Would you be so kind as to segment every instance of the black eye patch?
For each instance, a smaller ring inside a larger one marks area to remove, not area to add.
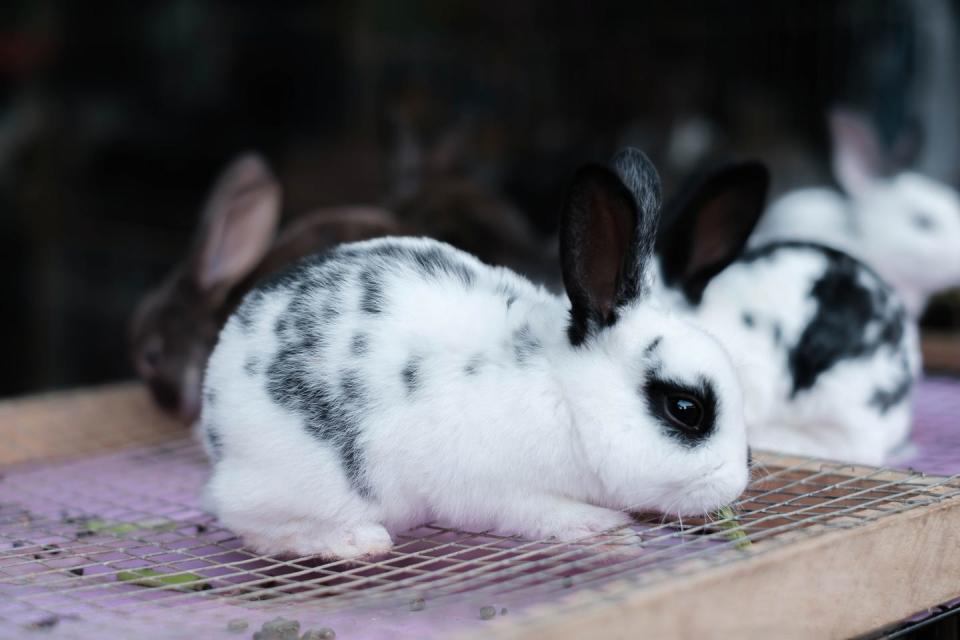
[[[652,414],[658,419],[666,435],[689,447],[695,446],[706,440],[716,430],[716,420],[719,408],[716,393],[711,383],[701,377],[694,386],[678,381],[659,377],[654,373],[649,378],[642,388],[642,393]]]

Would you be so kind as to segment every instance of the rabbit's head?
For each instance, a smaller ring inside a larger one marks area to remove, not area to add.
[[[740,386],[730,356],[715,339],[662,304],[656,293],[654,249],[659,219],[660,187],[657,172],[643,153],[630,149],[616,155],[612,169],[590,164],[579,171],[568,194],[561,225],[561,257],[564,281],[571,304],[568,334],[576,360],[576,393],[569,393],[587,462],[597,471],[614,505],[671,513],[701,514],[736,499],[747,483],[747,446]]]
[[[881,144],[877,133],[865,117],[846,111],[834,110],[829,117],[833,144],[833,161],[835,176],[850,199],[849,222],[851,227],[850,250],[861,257],[895,287],[915,311],[934,293],[960,285],[960,197],[952,187],[916,171],[902,170],[895,158],[897,153]]]
[[[195,418],[199,410],[203,370],[224,319],[232,290],[252,273],[271,246],[279,218],[281,194],[279,185],[261,158],[254,154],[246,154],[233,161],[218,178],[202,211],[200,225],[193,245],[185,260],[175,268],[163,283],[144,298],[134,314],[130,336],[133,362],[139,376],[145,381],[158,404],[188,420]]]

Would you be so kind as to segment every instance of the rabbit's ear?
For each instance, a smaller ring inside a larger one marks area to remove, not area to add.
[[[199,288],[204,291],[228,289],[240,281],[252,271],[271,246],[280,215],[281,191],[278,183],[261,157],[249,152],[234,160],[218,178],[209,196],[203,212],[202,226],[192,264],[192,272]]]
[[[568,192],[561,219],[560,234],[560,253],[564,284],[572,305],[569,338],[574,345],[580,344],[593,332],[616,322],[618,309],[645,297],[649,290],[647,275],[654,242],[659,211],[659,177],[649,160],[639,151],[630,150],[621,154],[615,164],[624,180],[608,168],[597,164],[586,165],[578,171]]]
[[[703,291],[710,280],[728,266],[740,255],[763,212],[770,175],[762,163],[750,161],[725,165],[711,171],[680,189],[678,193],[665,207],[657,242],[657,249],[664,281],[668,287],[681,289],[691,302],[698,302]]]
[[[883,178],[885,161],[883,147],[874,128],[866,116],[846,109],[834,108],[827,114],[832,145],[832,161],[834,174],[838,182],[847,194],[855,197],[863,193],[876,181]]]

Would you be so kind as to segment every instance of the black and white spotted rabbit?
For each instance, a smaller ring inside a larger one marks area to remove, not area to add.
[[[665,206],[656,250],[657,294],[679,313],[719,338],[733,357],[745,397],[745,412],[750,446],[798,454],[880,465],[906,441],[911,421],[911,390],[919,371],[920,358],[917,331],[896,291],[863,263],[839,251],[808,242],[774,242],[743,250],[763,210],[768,181],[766,167],[756,162],[726,164],[693,179]],[[639,151],[625,150],[614,158],[617,167],[644,166],[645,159]]]
[[[214,465],[205,501],[224,523],[259,551],[350,558],[389,550],[392,534],[426,521],[537,538],[573,539],[628,524],[626,509],[649,509],[678,514],[702,514],[735,500],[747,484],[747,447],[740,388],[729,356],[714,338],[656,304],[651,296],[654,245],[659,215],[659,178],[646,158],[618,173],[600,165],[587,165],[575,175],[562,212],[561,261],[567,297],[556,297],[506,269],[488,266],[449,245],[422,238],[386,238],[344,245],[308,259],[250,292],[223,329],[206,371],[202,417],[205,442]]]

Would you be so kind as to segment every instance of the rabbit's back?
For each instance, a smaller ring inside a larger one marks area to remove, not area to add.
[[[811,451],[814,442],[817,454],[833,458],[844,452],[851,459],[877,463],[906,436],[909,425],[910,392],[919,367],[916,333],[903,305],[891,288],[869,268],[846,254],[819,245],[785,241],[753,249],[715,279],[707,289],[699,313],[732,349],[744,379],[752,424],[762,426],[752,433],[754,445]]]
[[[757,247],[777,241],[805,241],[814,242],[850,252],[852,238],[856,231],[856,223],[849,199],[829,188],[807,188],[788,193],[772,203],[765,211],[750,239],[750,246]]]
[[[206,391],[244,404],[253,416],[281,414],[291,417],[292,436],[304,446],[321,446],[335,453],[355,491],[370,494],[369,467],[390,470],[390,462],[368,465],[364,460],[382,456],[402,459],[401,448],[415,457],[437,448],[429,429],[439,421],[467,430],[471,421],[463,416],[480,415],[471,422],[506,421],[507,416],[492,416],[490,412],[515,410],[513,404],[497,390],[503,387],[530,388],[547,343],[562,336],[563,307],[557,299],[506,269],[491,267],[441,242],[412,238],[382,239],[344,245],[326,254],[312,256],[253,289],[227,323],[208,369]],[[207,443],[215,459],[221,446],[249,448],[250,456],[286,437],[284,433],[249,432],[229,403],[207,402],[204,419]],[[496,408],[487,401],[499,398]]]

